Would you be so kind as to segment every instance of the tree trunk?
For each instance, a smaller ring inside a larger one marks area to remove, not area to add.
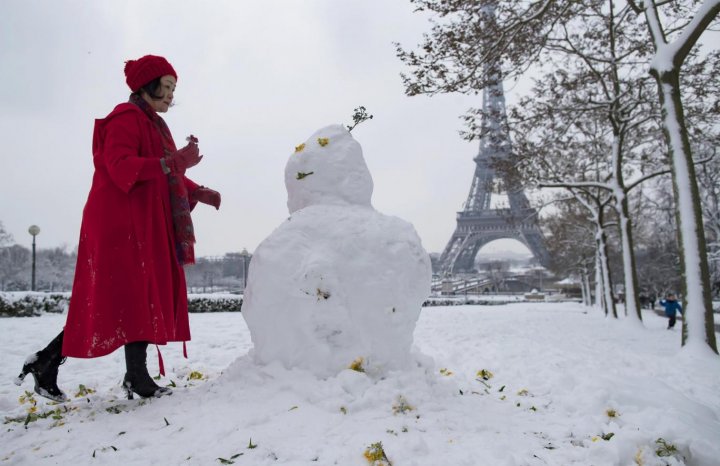
[[[637,292],[638,284],[636,265],[633,245],[631,220],[629,216],[629,210],[627,196],[623,196],[616,208],[619,215],[619,227],[622,245],[625,294],[625,314],[634,320],[642,321],[641,309]]]
[[[623,93],[621,89],[620,73],[618,69],[617,54],[618,50],[614,0],[609,0],[608,5],[609,50],[613,59],[610,65],[612,79],[610,81],[612,88],[612,103],[608,116],[613,130],[612,159],[614,186],[615,209],[619,218],[619,229],[621,240],[625,300],[625,315],[634,321],[641,322],[642,318],[637,290],[638,284],[633,246],[631,224],[627,195],[623,173],[625,136],[628,129],[627,115],[620,110]]]
[[[589,276],[588,278],[589,273],[586,266],[581,269],[581,282],[580,284],[581,288],[583,305],[589,308],[592,304],[589,282]]]
[[[605,312],[606,316],[609,313],[605,304],[603,289],[602,267],[600,259],[600,255],[599,244],[596,249],[595,266],[595,305]]]
[[[679,69],[660,72],[654,69],[650,71],[657,80],[662,113],[663,131],[667,142],[672,171],[673,189],[675,195],[678,241],[680,252],[684,317],[683,322],[682,345],[703,341],[716,353],[718,353],[715,336],[707,253],[701,210],[701,203],[687,130],[684,118],[679,85]]]
[[[586,298],[585,305],[588,306],[592,306],[592,299],[590,283],[589,276],[589,271],[585,267],[583,275],[583,286],[585,293]]]
[[[613,120],[614,134],[612,149],[614,188],[614,208],[619,218],[618,226],[621,240],[625,295],[625,315],[636,321],[642,321],[642,317],[637,290],[638,284],[633,246],[631,221],[627,197],[627,191],[624,184],[622,154],[624,138],[624,124],[617,125]]]
[[[605,232],[602,227],[598,227],[597,234],[597,240],[599,255],[599,259],[602,281],[602,289],[605,313],[611,313],[614,318],[618,318],[617,310],[613,296],[612,289],[612,284],[607,253],[607,244]]]

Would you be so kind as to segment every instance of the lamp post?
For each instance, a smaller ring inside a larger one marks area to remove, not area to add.
[[[243,293],[247,284],[247,275],[250,259],[250,255],[246,249],[244,248],[240,254],[241,260],[241,269],[242,275],[241,280]]]
[[[36,277],[36,237],[40,232],[40,228],[36,225],[31,225],[28,229],[29,234],[31,234],[33,238],[32,247],[32,264],[31,287],[31,291],[35,291]]]

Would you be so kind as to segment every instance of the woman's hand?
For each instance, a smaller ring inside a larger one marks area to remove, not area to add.
[[[199,202],[215,207],[217,211],[220,207],[221,201],[221,197],[220,193],[211,189],[201,186],[195,190],[193,194],[193,198]]]
[[[187,169],[196,165],[202,160],[203,156],[199,154],[198,144],[191,142],[184,147],[172,154],[161,159],[161,163],[163,164],[163,168],[166,173],[184,174]]]

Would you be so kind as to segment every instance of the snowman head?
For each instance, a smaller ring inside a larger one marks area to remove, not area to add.
[[[302,144],[298,145],[290,156],[285,169],[285,182],[288,193],[287,205],[290,213],[311,205],[348,205],[371,206],[371,199],[373,188],[373,181],[363,157],[361,146],[343,125],[331,125],[318,130]]]

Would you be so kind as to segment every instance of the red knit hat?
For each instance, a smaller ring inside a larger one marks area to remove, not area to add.
[[[171,64],[163,57],[151,55],[147,55],[135,60],[131,60],[127,61],[124,68],[124,72],[126,76],[126,82],[132,91],[137,92],[143,86],[157,78],[167,75],[173,75],[177,81],[177,74]]]

